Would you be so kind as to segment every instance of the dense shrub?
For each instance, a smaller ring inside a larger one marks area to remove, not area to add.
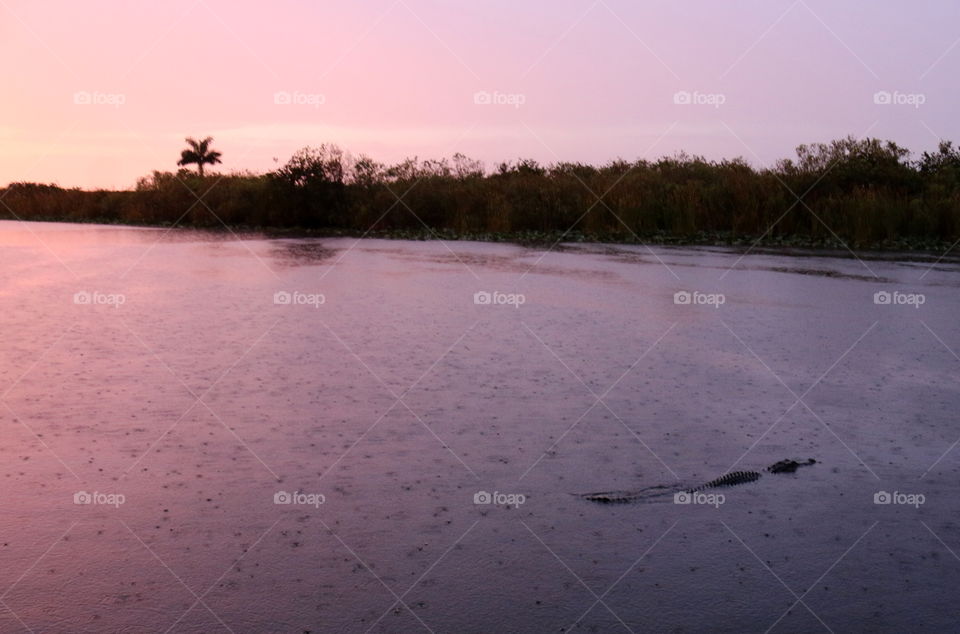
[[[133,191],[85,191],[31,183],[14,183],[0,191],[0,216],[7,218],[220,227],[224,225],[360,233],[368,231],[428,235],[490,237],[494,234],[573,235],[609,240],[661,239],[686,240],[738,240],[764,236],[772,242],[846,242],[856,246],[910,242],[922,244],[960,239],[960,151],[949,142],[911,162],[908,152],[893,142],[849,137],[828,143],[799,146],[796,158],[779,161],[773,168],[755,169],[741,159],[716,161],[683,154],[654,161],[613,161],[601,167],[568,162],[544,166],[528,158],[501,164],[489,174],[480,163],[457,153],[451,160],[407,159],[391,167],[364,156],[354,158],[333,145],[303,148],[278,170],[265,174],[240,173],[200,176],[191,171],[155,172],[139,181]]]

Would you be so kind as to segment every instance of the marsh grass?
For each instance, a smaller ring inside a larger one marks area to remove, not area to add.
[[[599,167],[570,162],[543,166],[530,159],[501,164],[491,172],[462,155],[438,161],[410,159],[389,167],[364,156],[354,158],[332,145],[301,149],[282,167],[268,174],[241,173],[201,176],[191,172],[156,172],[140,180],[133,191],[80,190],[33,183],[15,183],[0,191],[3,201],[0,212],[5,218],[218,228],[227,226],[300,234],[522,241],[526,242],[585,241],[747,245],[756,242],[770,246],[938,249],[960,238],[960,152],[947,142],[916,160],[892,141],[846,138],[829,143],[800,146],[794,159],[781,160],[772,168],[756,169],[741,159],[712,161],[683,154],[654,161],[613,161]]]

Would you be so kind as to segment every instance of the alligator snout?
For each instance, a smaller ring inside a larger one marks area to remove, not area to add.
[[[816,460],[811,458],[804,462],[800,462],[789,459],[782,460],[768,467],[767,471],[771,473],[792,473],[802,466],[808,466],[816,463]]]

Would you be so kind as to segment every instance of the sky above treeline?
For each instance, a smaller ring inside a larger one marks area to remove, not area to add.
[[[681,151],[714,159],[742,156],[758,167],[792,155],[796,145],[853,135],[892,139],[917,153],[935,148],[939,139],[960,139],[960,3],[939,1],[742,0],[738,1],[541,0],[464,2],[407,0],[228,2],[197,0],[158,2],[1,0],[0,5],[0,57],[5,85],[0,106],[0,185],[15,181],[52,182],[65,186],[127,188],[153,170],[175,170],[184,136],[214,136],[226,171],[274,169],[300,147],[327,142],[390,163],[411,156],[434,159],[459,152],[483,161],[488,169],[505,160],[527,157],[543,162],[653,159]]]

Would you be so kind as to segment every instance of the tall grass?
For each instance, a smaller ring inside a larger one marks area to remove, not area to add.
[[[947,142],[916,160],[892,141],[846,138],[829,143],[799,146],[795,159],[784,159],[771,168],[755,169],[741,159],[714,161],[684,154],[655,161],[615,161],[599,166],[571,163],[543,165],[527,159],[501,164],[488,173],[480,163],[458,154],[449,160],[408,159],[391,167],[364,156],[353,157],[330,145],[300,150],[281,168],[267,174],[239,173],[201,177],[189,172],[156,172],[140,180],[133,191],[85,191],[31,183],[15,183],[0,191],[0,215],[7,218],[217,227],[232,226],[357,233],[368,231],[406,235],[439,233],[446,237],[485,237],[511,235],[568,235],[605,240],[734,241],[760,238],[772,243],[847,243],[853,246],[903,246],[950,242],[960,238],[960,151]]]

